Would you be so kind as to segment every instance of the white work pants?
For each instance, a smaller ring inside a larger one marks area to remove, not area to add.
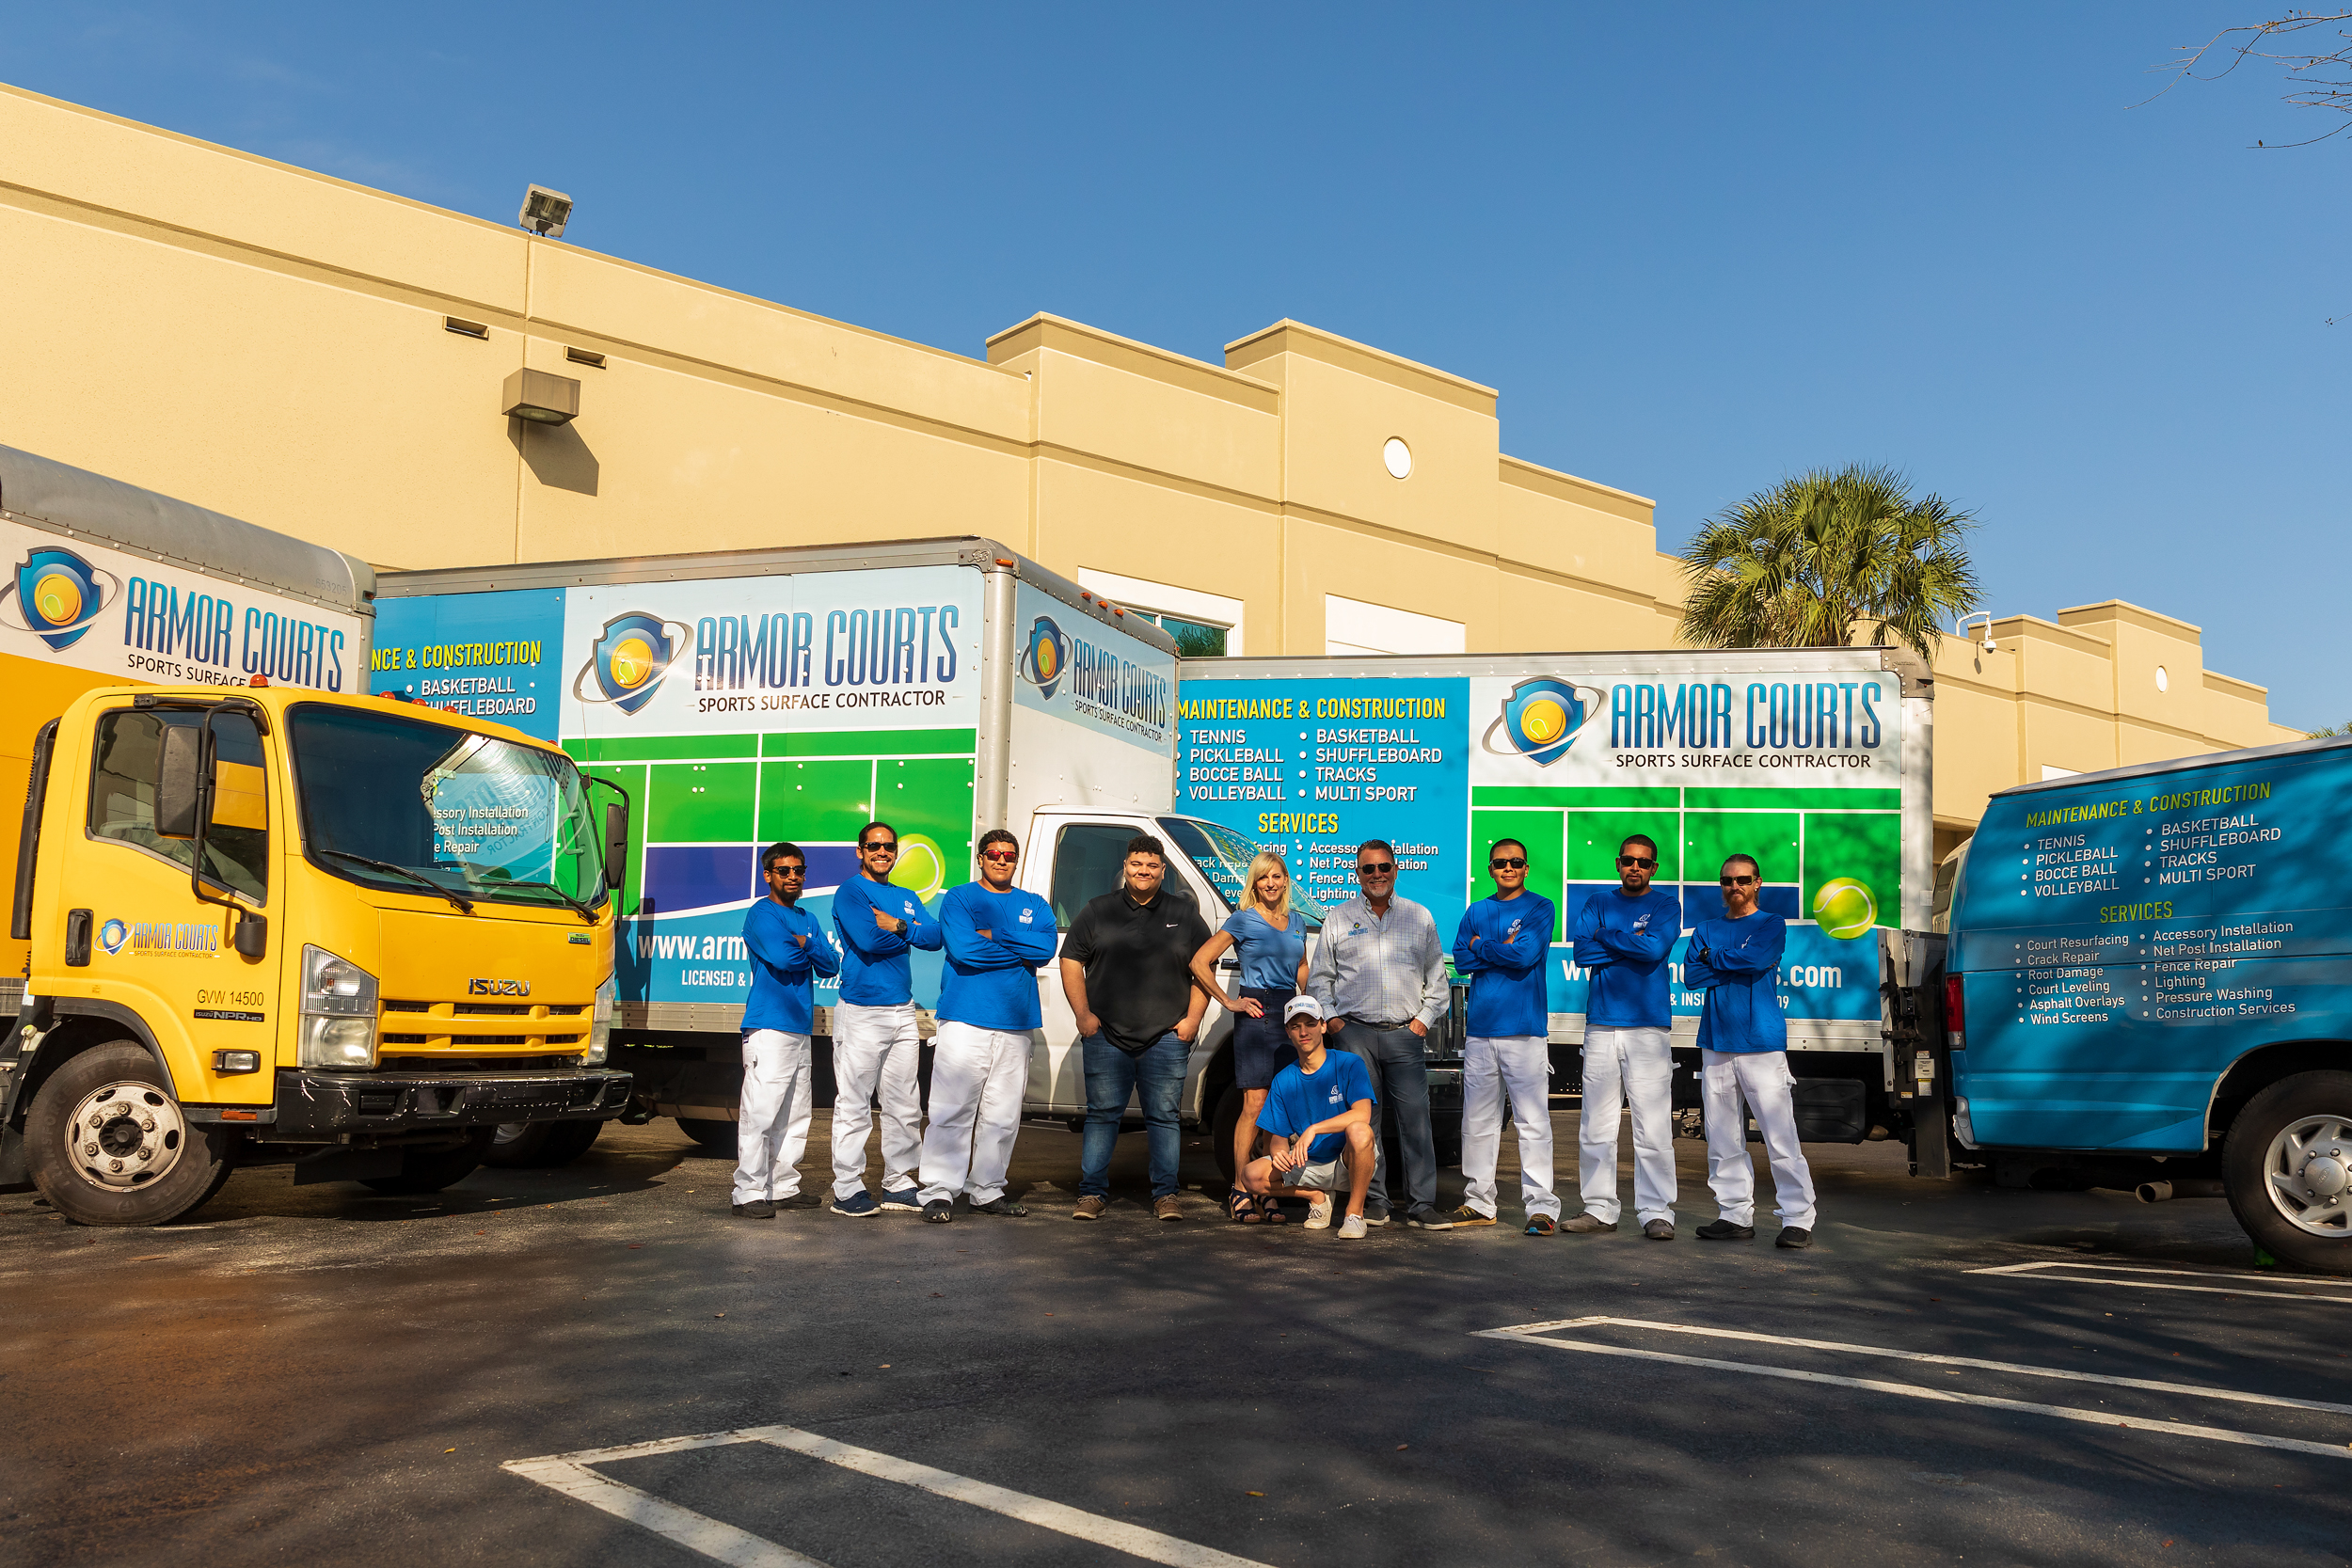
[[[1465,1045],[1463,1078],[1462,1159],[1467,1206],[1492,1219],[1499,1209],[1497,1174],[1506,1091],[1518,1136],[1523,1207],[1530,1219],[1539,1214],[1557,1219],[1562,1206],[1556,1194],[1553,1137],[1549,1110],[1549,1055],[1546,1036],[1467,1038]]]
[[[746,1032],[742,1040],[743,1077],[739,1108],[739,1165],[734,1178],[733,1202],[738,1205],[796,1196],[801,1186],[797,1164],[805,1148],[811,1117],[811,1044],[809,1035],[762,1029]]]
[[[920,1171],[922,1202],[951,1201],[961,1192],[977,1206],[1001,1198],[1025,1093],[1030,1039],[1028,1033],[982,1029],[963,1023],[940,1022],[935,1034],[928,1130],[923,1140]]]
[[[896,1006],[837,1005],[833,1010],[833,1058],[836,1089],[832,1123],[833,1193],[837,1199],[849,1199],[864,1189],[872,1101],[879,1097],[881,1110],[883,1194],[913,1187],[921,1154],[921,1113],[918,1080],[920,1040],[917,1009],[912,1002]]]
[[[1623,1212],[1619,1196],[1618,1145],[1622,1106],[1630,1102],[1635,1157],[1634,1191],[1637,1223],[1674,1222],[1677,1191],[1670,1101],[1672,1063],[1668,1030],[1660,1028],[1587,1028],[1582,1049],[1581,1108],[1580,1118],[1580,1186],[1586,1212],[1603,1223],[1617,1224]]]
[[[1790,1091],[1793,1080],[1785,1051],[1735,1053],[1702,1052],[1702,1083],[1712,1193],[1723,1219],[1745,1227],[1754,1224],[1754,1166],[1746,1141],[1746,1121],[1753,1114],[1770,1159],[1777,1202],[1776,1214],[1786,1227],[1812,1229],[1816,1215],[1815,1189],[1797,1134]]]

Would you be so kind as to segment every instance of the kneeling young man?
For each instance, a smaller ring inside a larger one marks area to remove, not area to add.
[[[1310,1230],[1329,1227],[1333,1194],[1345,1189],[1349,1204],[1339,1234],[1344,1239],[1361,1239],[1367,1234],[1364,1209],[1376,1154],[1372,1114],[1376,1098],[1364,1062],[1351,1052],[1327,1053],[1324,1010],[1312,996],[1299,995],[1287,1003],[1284,1028],[1298,1059],[1277,1073],[1256,1124],[1273,1135],[1270,1154],[1249,1164],[1242,1174],[1245,1187],[1253,1196],[1286,1196],[1301,1191],[1311,1194]]]

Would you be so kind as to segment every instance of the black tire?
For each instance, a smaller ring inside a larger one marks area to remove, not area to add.
[[[483,1127],[469,1135],[466,1142],[453,1146],[427,1146],[405,1149],[400,1176],[364,1180],[360,1183],[377,1193],[395,1196],[437,1193],[463,1180],[481,1165],[496,1133],[495,1127]]]
[[[542,1148],[541,1166],[552,1168],[569,1164],[594,1145],[606,1123],[600,1120],[570,1120],[548,1124],[549,1130]]]
[[[2352,1071],[2312,1071],[2290,1076],[2258,1092],[2234,1117],[2227,1135],[2221,1160],[2227,1198],[2242,1227],[2258,1245],[2282,1261],[2310,1272],[2352,1275],[2352,1189],[2345,1186],[2345,1175],[2352,1167]],[[2326,1209],[2314,1230],[2290,1218],[2283,1205],[2290,1200],[2272,1180],[2274,1158],[2280,1175],[2317,1200],[2312,1207]],[[2300,1164],[2283,1141],[2300,1123],[2336,1124],[2334,1132],[2304,1145]]]
[[[171,1097],[163,1069],[142,1045],[118,1040],[72,1057],[46,1081],[30,1108],[25,1130],[32,1180],[52,1207],[73,1223],[91,1226],[157,1226],[189,1213],[215,1194],[226,1178],[232,1135],[214,1126],[187,1122]],[[137,1168],[144,1164],[161,1173],[144,1176]],[[103,1126],[83,1125],[101,1117]]]
[[[680,1129],[707,1151],[717,1154],[734,1155],[738,1148],[738,1130],[736,1121],[710,1118],[680,1117],[675,1118]]]
[[[495,1129],[492,1143],[482,1163],[493,1168],[531,1168],[546,1163],[543,1154],[550,1131],[557,1124],[549,1122],[499,1124]]]

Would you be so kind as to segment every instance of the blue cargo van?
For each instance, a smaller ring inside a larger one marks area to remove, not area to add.
[[[2009,789],[1994,796],[1951,884],[1944,1006],[1954,1141],[1987,1161],[2131,1173],[2143,1165],[2149,1179],[2218,1177],[2240,1224],[2270,1254],[2311,1270],[2352,1274],[2352,882],[2340,854],[2352,816],[2352,737],[2331,737],[2087,774]]]

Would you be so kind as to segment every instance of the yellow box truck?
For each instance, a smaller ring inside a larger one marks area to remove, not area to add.
[[[1,787],[23,778],[24,811],[8,879],[12,1024],[0,1043],[0,1189],[33,1184],[66,1217],[84,1224],[158,1225],[203,1204],[237,1164],[293,1161],[296,1181],[358,1180],[387,1193],[436,1191],[473,1170],[503,1126],[560,1121],[588,1136],[628,1101],[629,1076],[603,1067],[612,998],[614,901],[603,868],[625,863],[626,805],[603,807],[563,751],[496,723],[365,694],[373,574],[352,558],[34,455],[0,446],[0,592]]]

